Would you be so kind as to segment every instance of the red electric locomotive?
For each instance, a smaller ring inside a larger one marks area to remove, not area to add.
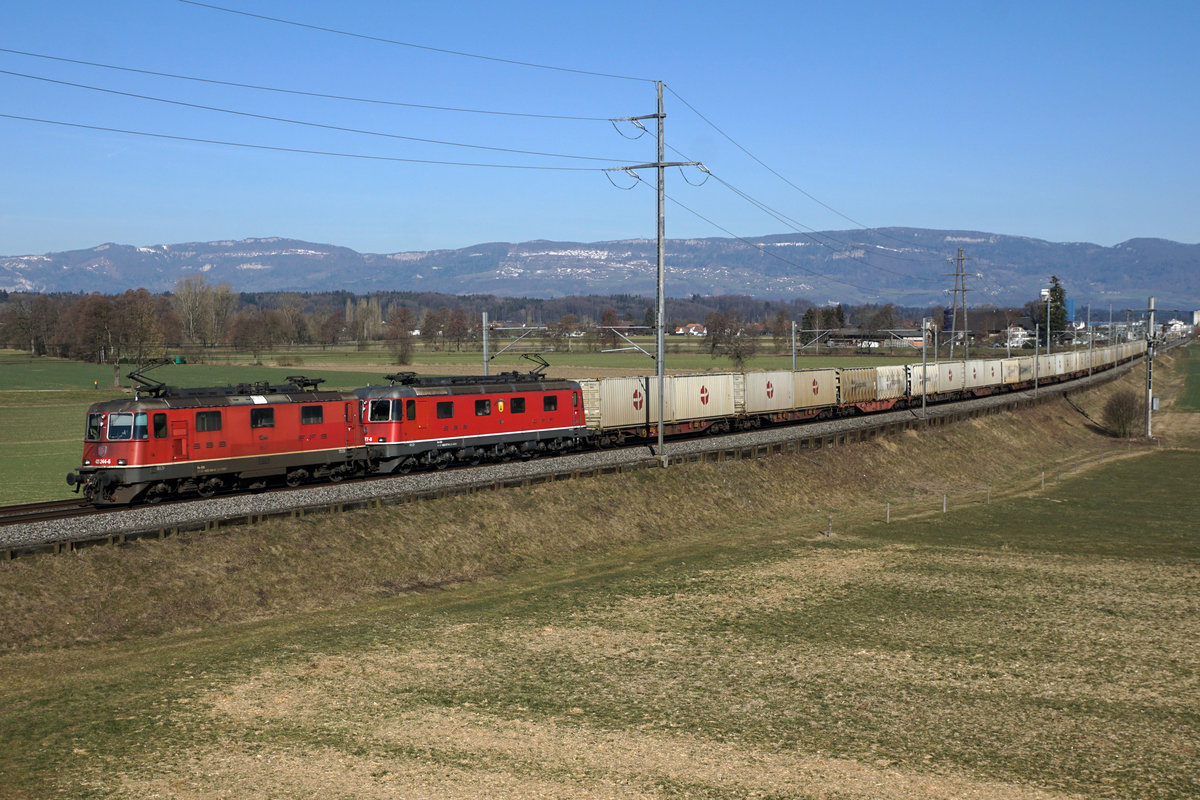
[[[470,463],[558,453],[578,447],[590,433],[585,424],[580,385],[570,380],[547,380],[538,370],[527,374],[508,372],[493,376],[420,377],[412,373],[389,374],[390,386],[359,388],[355,393],[361,398],[366,444],[381,472],[407,472],[417,466],[444,468],[455,462]]]
[[[309,479],[336,479],[371,471],[370,455],[363,444],[359,404],[353,394],[317,389],[322,381],[290,376],[284,385],[260,383],[221,387],[178,389],[143,377],[140,370],[129,376],[144,386],[135,397],[93,404],[88,411],[82,467],[67,476],[67,482],[94,504],[152,502],[194,492],[207,497],[221,490],[262,488],[276,478],[294,486]]]

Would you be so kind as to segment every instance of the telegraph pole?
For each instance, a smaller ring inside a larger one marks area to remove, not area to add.
[[[655,168],[657,172],[657,282],[656,323],[656,352],[658,395],[657,454],[662,466],[668,466],[663,440],[665,373],[665,298],[664,294],[665,234],[665,168],[675,166],[702,166],[701,162],[665,162],[665,151],[663,81],[657,81],[657,110],[655,114],[624,118],[620,121],[637,121],[654,118],[657,122],[657,161],[653,163],[614,168],[607,170],[631,173],[640,168]]]

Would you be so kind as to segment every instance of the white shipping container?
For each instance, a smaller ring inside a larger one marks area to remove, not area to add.
[[[943,393],[962,391],[965,387],[965,377],[964,362],[958,361],[950,361],[938,363],[939,377],[939,391]]]
[[[627,428],[642,426],[657,421],[658,413],[657,376],[644,377],[620,377],[583,380],[579,381],[583,390],[585,413],[588,427],[599,430]],[[668,421],[672,418],[670,383],[673,379],[668,375],[665,379],[667,388],[664,416]]]
[[[838,400],[842,405],[874,401],[877,397],[878,386],[877,381],[876,368],[870,367],[846,368],[838,369]]]
[[[1001,361],[1001,380],[1002,384],[1007,385],[1015,384],[1021,381],[1020,368],[1020,359],[1005,359]]]
[[[904,366],[897,365],[895,366],[880,366],[875,368],[877,385],[876,396],[879,400],[900,398],[905,395],[906,387],[906,371]]]
[[[918,397],[923,394],[936,395],[939,390],[939,370],[936,364],[929,363],[925,364],[910,364],[906,368],[908,383],[908,390],[911,396]],[[923,366],[925,379],[922,380]]]
[[[1031,356],[1018,357],[1020,380],[1022,383],[1034,380],[1035,370],[1035,358]]]
[[[1003,361],[1000,359],[990,359],[983,362],[984,366],[983,385],[989,387],[997,387],[1003,385]]]
[[[710,374],[683,376],[673,376],[669,388],[668,396],[673,413],[667,420],[677,422],[735,416],[735,406],[734,375],[730,373],[712,373]]]
[[[987,385],[985,369],[985,362],[981,360],[969,360],[963,362],[964,380],[964,386],[968,389],[974,389],[983,387]]]
[[[745,374],[745,399],[744,404],[745,412],[749,414],[760,414],[790,410],[795,407],[795,385],[791,371],[771,371],[767,372],[750,372]]]
[[[811,369],[794,372],[794,398],[797,408],[829,407],[837,404],[837,369]]]

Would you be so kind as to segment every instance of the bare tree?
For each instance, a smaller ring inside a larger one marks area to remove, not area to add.
[[[402,305],[398,305],[393,310],[387,322],[385,333],[389,346],[396,364],[404,365],[411,363],[414,346],[414,338],[412,334],[415,322],[415,316],[410,309]]]
[[[1122,438],[1130,437],[1138,420],[1144,417],[1144,404],[1135,391],[1124,389],[1112,395],[1104,406],[1103,413],[1103,419],[1115,436]]]

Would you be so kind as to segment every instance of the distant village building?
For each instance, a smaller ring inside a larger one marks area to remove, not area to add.
[[[1010,326],[1006,331],[1006,342],[1009,347],[1022,347],[1032,341],[1033,335],[1031,332],[1020,326]]]
[[[707,330],[704,325],[697,323],[691,323],[675,328],[674,335],[686,335],[702,337],[707,335]]]

